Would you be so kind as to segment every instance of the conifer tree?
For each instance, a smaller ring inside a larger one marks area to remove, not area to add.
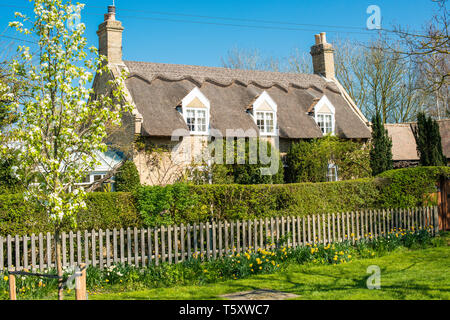
[[[381,116],[378,112],[372,120],[372,143],[370,153],[370,163],[374,177],[386,171],[394,169],[393,168],[392,141],[381,119]]]
[[[417,145],[417,149],[420,157],[420,166],[442,166],[446,165],[446,159],[443,153],[441,137],[438,123],[429,116],[428,117],[423,113],[418,113],[418,123],[415,131],[414,132],[416,140]]]

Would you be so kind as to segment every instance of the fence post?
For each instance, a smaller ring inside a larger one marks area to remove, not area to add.
[[[435,235],[440,232],[439,227],[439,209],[438,207],[434,207],[434,222],[433,235]]]
[[[6,243],[7,259],[7,268],[10,269],[11,269],[13,264],[12,261],[12,253],[11,240],[11,236],[9,235],[7,235]]]
[[[10,300],[14,301],[17,300],[16,293],[16,282],[15,275],[10,274],[8,278],[9,278],[9,292]]]
[[[87,300],[86,280],[86,264],[81,264],[80,266],[81,272],[81,276],[76,277],[76,300],[79,301],[83,301]]]

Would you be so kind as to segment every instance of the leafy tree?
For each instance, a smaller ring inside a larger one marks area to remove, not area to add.
[[[106,95],[95,95],[92,89],[86,87],[92,82],[95,72],[99,75],[110,72],[104,57],[97,57],[97,49],[93,47],[88,50],[94,57],[89,59],[86,49],[87,41],[84,35],[86,27],[82,23],[70,28],[70,21],[76,21],[85,5],[59,0],[34,0],[34,17],[27,17],[19,12],[15,15],[23,21],[11,22],[9,26],[26,35],[34,35],[39,49],[35,57],[28,46],[18,46],[18,57],[11,63],[14,79],[28,77],[27,94],[30,98],[22,105],[16,100],[9,105],[10,110],[18,114],[18,121],[8,132],[9,143],[1,145],[2,154],[8,153],[11,146],[17,146],[19,175],[23,183],[32,175],[35,183],[27,185],[26,201],[38,203],[48,215],[55,229],[56,262],[59,279],[59,299],[63,299],[61,243],[60,231],[65,223],[76,224],[75,216],[81,209],[86,208],[86,193],[78,184],[98,162],[96,154],[107,150],[105,142],[107,125],[120,125],[122,113],[132,109],[128,104],[122,104],[125,73],[117,75],[108,83],[112,91]],[[35,58],[38,64],[33,64]]]
[[[233,164],[227,164],[227,153],[226,141],[224,141],[223,158],[222,164],[212,164],[212,179],[214,184],[228,184],[232,183],[245,185],[266,184],[282,184],[284,179],[284,168],[278,151],[274,148],[270,142],[257,139],[250,141],[251,138],[245,140],[245,143],[240,143],[235,139],[233,143],[233,148],[231,153],[233,157]],[[268,169],[272,164],[264,164],[260,156],[260,151],[267,154],[267,157],[278,163],[277,168],[273,174],[263,174],[262,169],[264,168]],[[254,150],[258,156],[256,163],[252,163],[251,158],[252,158],[250,150],[252,145],[256,146]],[[266,144],[266,149],[261,151],[262,144]],[[272,158],[272,152],[277,152],[275,153]]]
[[[133,161],[126,161],[116,175],[115,180],[116,178],[116,192],[133,192],[137,190],[141,186],[139,173],[135,164]]]
[[[341,180],[348,180],[367,177],[371,176],[370,161],[368,150],[363,144],[356,142],[345,140],[332,136],[328,136],[323,138],[309,141],[302,141],[292,144],[286,158],[287,169],[285,178],[287,183],[316,182],[323,182],[327,181],[327,174],[328,164],[331,162],[338,167],[338,175]]]
[[[286,170],[286,182],[290,183],[311,182],[326,182],[326,176],[329,159],[327,155],[320,150],[320,140],[317,139],[309,141],[305,140],[292,144],[286,158],[287,169]]]
[[[370,154],[370,165],[372,169],[373,175],[376,176],[386,171],[393,169],[392,141],[388,134],[388,132],[385,128],[380,113],[377,113],[372,122],[372,138]]]
[[[417,149],[420,156],[420,166],[446,166],[446,158],[443,153],[441,138],[439,127],[438,123],[429,116],[428,117],[423,113],[418,114],[418,121],[417,126],[414,131],[415,136],[417,145]]]

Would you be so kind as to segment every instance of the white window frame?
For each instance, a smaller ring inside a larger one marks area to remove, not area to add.
[[[339,181],[339,175],[338,166],[335,164],[332,163],[328,165],[327,174],[327,181],[330,182],[335,182]],[[331,170],[335,170],[334,174],[330,173],[333,171]],[[334,179],[331,178],[334,177]]]
[[[262,113],[264,120],[264,131],[260,131],[260,136],[278,136],[277,110],[278,108],[275,102],[265,90],[253,104],[253,119],[258,127],[258,113]],[[267,132],[267,117],[269,114],[273,114],[273,129],[271,132]],[[265,103],[268,104],[273,111],[260,110],[261,106]]]
[[[202,93],[198,87],[195,87],[182,101],[182,112],[183,118],[187,126],[188,112],[193,110],[195,113],[195,119],[197,119],[197,112],[205,111],[206,117],[206,126],[205,124],[206,130],[202,130],[198,131],[196,127],[193,131],[189,130],[191,135],[209,135],[210,121],[210,101]],[[191,102],[197,98],[206,108],[198,108],[188,107]]]
[[[89,178],[89,182],[87,182],[77,183],[76,186],[89,186],[96,182],[95,179],[96,176],[99,176],[101,181],[108,173],[106,172],[92,172],[85,178]]]
[[[314,114],[316,124],[318,125],[321,130],[324,136],[325,135],[330,134],[334,136],[336,131],[335,109],[333,105],[326,96],[323,96],[322,98],[317,104],[314,109],[315,115]],[[331,132],[325,132],[320,128],[319,121],[319,116],[324,116],[324,121],[326,116],[331,116]],[[328,107],[328,109],[332,112],[330,113],[322,113],[321,111],[323,107]]]

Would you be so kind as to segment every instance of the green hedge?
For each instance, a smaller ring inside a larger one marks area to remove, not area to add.
[[[125,227],[141,227],[143,224],[141,217],[136,209],[135,199],[130,193],[93,193],[88,195],[87,204],[87,209],[79,213],[77,218],[78,230],[105,229],[109,229]],[[31,206],[25,203],[22,195],[0,195],[0,235],[3,234],[19,235],[44,232],[52,232],[53,228],[49,222],[45,213],[35,206]],[[68,226],[64,230],[71,230]]]
[[[386,172],[376,178],[327,183],[310,183],[279,185],[212,185],[194,186],[144,187],[140,189],[137,195],[137,206],[143,217],[147,226],[152,226],[207,221],[211,218],[226,220],[249,219],[293,215],[306,215],[316,213],[332,213],[352,211],[373,208],[403,208],[433,205],[437,204],[428,195],[436,192],[437,182],[443,177],[450,178],[450,167],[434,167],[430,168],[420,167],[411,169],[395,170]]]
[[[194,206],[199,209],[208,208],[208,215],[218,219],[249,219],[291,215],[305,215],[315,213],[339,212],[360,209],[374,206],[373,200],[378,194],[378,190],[372,180],[368,179],[330,183],[309,183],[267,186],[267,185],[244,186],[240,185],[224,186],[202,186],[192,187],[192,191],[196,193],[199,199],[199,205]]]
[[[383,173],[378,176],[382,182],[380,198],[379,200],[383,207],[389,207],[394,208],[398,207],[403,208],[413,207],[423,205],[438,205],[429,195],[437,192],[437,182],[442,179],[450,179],[450,167],[419,167],[415,168],[394,170]]]
[[[80,213],[78,219],[79,230],[92,229],[105,229],[109,228],[154,226],[184,223],[205,222],[212,218],[229,220],[263,218],[267,217],[353,211],[370,208],[404,208],[437,204],[428,195],[436,192],[436,182],[443,178],[450,178],[450,168],[445,167],[420,168],[396,170],[383,173],[379,177],[358,180],[315,184],[311,183],[280,185],[209,185],[197,186],[180,184],[164,187],[141,187],[135,194],[125,193],[95,193],[89,195],[87,210]],[[0,234],[25,234],[52,231],[44,214],[39,209],[26,206],[21,195],[6,195],[0,197]]]

